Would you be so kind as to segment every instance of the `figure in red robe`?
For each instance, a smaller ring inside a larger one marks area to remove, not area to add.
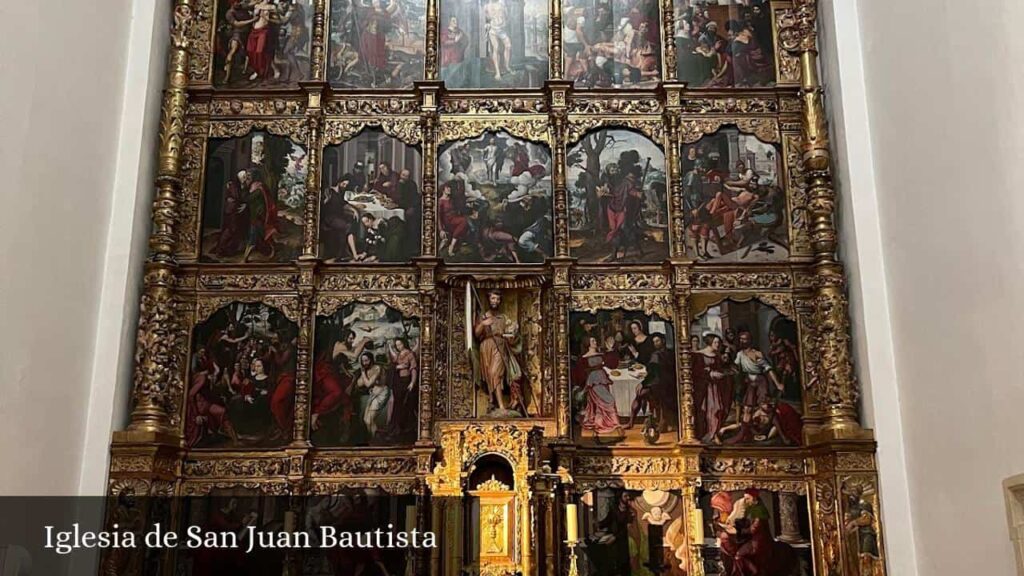
[[[213,250],[214,255],[220,257],[229,257],[234,256],[241,252],[245,246],[249,214],[243,205],[245,201],[239,179],[231,179],[225,187],[220,233],[217,243]]]

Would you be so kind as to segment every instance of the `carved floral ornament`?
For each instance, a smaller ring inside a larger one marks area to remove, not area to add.
[[[331,145],[341,144],[352,139],[367,128],[378,127],[386,134],[392,136],[405,143],[413,146],[418,145],[422,142],[422,132],[420,120],[415,117],[385,117],[376,119],[356,120],[347,120],[329,119],[325,121],[324,136],[324,145]]]
[[[767,143],[780,143],[779,123],[777,119],[765,117],[755,117],[753,118],[714,118],[684,119],[681,124],[681,139],[683,143],[690,144],[698,142],[704,136],[714,134],[722,128],[728,126],[734,126],[741,132],[755,136],[760,140]]]
[[[215,120],[209,122],[209,138],[233,138],[244,137],[254,130],[265,131],[270,134],[286,137],[299,144],[305,143],[308,137],[308,124],[305,119],[299,118],[295,119],[266,119]]]
[[[635,117],[609,118],[605,117],[573,116],[569,121],[566,139],[566,146],[571,147],[577,144],[590,132],[600,129],[621,128],[638,132],[644,135],[660,147],[664,143],[665,133],[665,120],[660,117],[639,118]]]
[[[420,318],[422,313],[420,299],[415,295],[389,294],[377,294],[357,295],[353,294],[339,295],[328,295],[322,294],[317,297],[316,304],[316,316],[331,316],[346,306],[353,303],[374,304],[383,304],[399,312],[407,318]]]
[[[549,128],[549,121],[546,116],[538,117],[525,117],[489,116],[487,117],[442,117],[438,134],[438,144],[441,145],[451,141],[471,139],[488,132],[505,132],[512,136],[539,143],[550,145]]]
[[[573,293],[571,298],[573,311],[596,313],[601,310],[612,310],[621,309],[627,311],[640,311],[648,315],[655,315],[663,319],[671,319],[673,315],[673,306],[672,297],[668,294],[622,294],[600,293]]]
[[[214,297],[200,297],[197,302],[196,315],[200,323],[205,321],[223,308],[233,303],[254,304],[263,304],[278,311],[289,320],[297,324],[302,323],[298,298],[294,296],[267,295],[263,296],[249,295],[225,295]]]
[[[702,305],[701,309],[695,314],[698,316],[704,314],[711,308],[719,305],[728,300],[739,303],[743,303],[753,301],[759,302],[775,310],[782,316],[793,321],[798,321],[798,317],[796,311],[793,301],[792,295],[784,293],[759,293],[756,295],[744,296],[726,295]]]

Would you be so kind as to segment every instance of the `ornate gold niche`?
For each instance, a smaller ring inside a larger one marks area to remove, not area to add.
[[[815,575],[865,576],[884,567],[873,434],[858,421],[859,388],[853,371],[843,265],[838,261],[829,135],[817,65],[816,0],[770,0],[779,81],[773,88],[696,90],[676,81],[673,2],[661,0],[662,83],[649,90],[577,91],[562,76],[561,1],[551,1],[550,79],[543,88],[515,91],[448,91],[438,79],[439,0],[428,0],[424,80],[408,91],[335,90],[326,80],[330,0],[312,0],[311,77],[296,86],[234,90],[213,87],[217,0],[174,0],[150,238],[136,347],[131,424],[113,436],[108,493],[162,496],[202,495],[221,488],[243,488],[266,494],[300,496],[333,494],[344,488],[367,487],[416,498],[416,527],[440,533],[442,546],[413,557],[413,575],[453,576],[473,562],[480,573],[549,576],[568,573],[563,506],[589,489],[670,490],[683,498],[686,574],[702,576],[705,564],[693,524],[701,486],[733,490],[754,487],[807,497]],[[786,309],[799,326],[807,437],[801,446],[756,449],[701,446],[694,436],[689,331],[697,300],[758,297]],[[183,439],[192,329],[209,311],[234,301],[270,303],[298,323],[293,442],[280,449],[188,450]],[[356,301],[385,303],[420,319],[422,336],[417,441],[412,446],[320,450],[308,442],[317,314]],[[437,257],[437,150],[442,143],[497,130],[551,146],[554,256],[540,265],[446,265]],[[569,312],[611,308],[656,311],[675,326],[680,431],[666,446],[586,447],[573,444],[569,352]],[[301,256],[293,262],[229,265],[199,261],[207,149],[211,139],[246,135],[255,128],[303,143],[309,163]],[[699,262],[686,252],[680,143],[691,143],[728,125],[780,147],[791,255],[784,261],[758,264]],[[406,265],[330,265],[317,258],[323,147],[346,140],[369,125],[422,150],[422,255]],[[623,265],[582,264],[571,258],[566,151],[583,133],[598,127],[624,127],[646,135],[666,151],[669,258],[663,262]],[[473,395],[453,383],[452,317],[458,317],[456,290],[469,277],[495,285],[543,285],[538,314],[544,318],[539,377],[543,391],[538,412],[523,420],[483,421],[472,410]],[[513,474],[508,490],[485,481],[468,486],[474,464],[489,454],[506,460]],[[476,526],[489,538],[477,560],[466,555],[466,501],[473,497],[489,508]],[[870,521],[879,536],[878,558],[865,558],[847,525]],[[124,558],[107,559],[104,573],[132,574]],[[858,515],[859,499],[874,507],[873,519]],[[168,557],[160,576],[172,574]]]

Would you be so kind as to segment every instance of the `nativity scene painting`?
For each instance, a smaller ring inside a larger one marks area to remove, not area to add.
[[[287,444],[292,439],[297,339],[298,327],[276,309],[259,303],[233,303],[219,310],[194,329],[189,385],[186,396],[185,438],[188,446],[194,448],[278,447]]]
[[[541,404],[541,377],[542,333],[540,324],[541,308],[539,290],[483,288],[469,285],[465,297],[464,318],[459,319],[465,332],[461,339],[466,343],[465,353],[468,357],[468,376],[476,394],[476,416],[501,419],[539,415]]]
[[[582,540],[578,548],[580,560],[578,565],[580,576],[685,576],[689,543],[685,535],[683,500],[678,493],[659,490],[629,491],[617,488],[603,488],[582,493],[578,513]]]
[[[345,262],[360,263],[405,263],[419,254],[422,220],[421,176],[422,162],[419,150],[377,129],[368,129],[342,144],[327,147],[323,153],[322,175],[324,188],[321,194],[320,225],[321,258],[327,263]]]
[[[299,573],[303,576],[348,576],[357,575],[404,576],[416,549],[392,549],[372,547],[343,548],[325,543],[321,538],[324,528],[333,528],[335,534],[352,533],[367,533],[393,526],[393,531],[411,532],[416,526],[415,495],[394,495],[377,488],[342,488],[328,496],[315,496],[307,499],[304,520],[300,527],[309,537],[312,548],[301,555],[302,566]]]
[[[422,0],[332,0],[330,13],[328,80],[334,87],[356,89],[412,89],[414,81],[423,80],[426,24],[426,2]]]
[[[440,77],[447,89],[520,89],[541,87],[548,78],[549,26],[548,2],[544,0],[440,0]]]
[[[479,137],[452,142],[442,149],[438,161],[438,249],[445,262],[500,263],[513,264],[542,262],[553,254],[551,157],[549,147],[510,136],[504,132],[486,132]]]
[[[657,0],[562,0],[562,40],[565,78],[573,82],[576,88],[654,88],[661,79],[661,30],[659,6]]]
[[[317,318],[310,432],[311,441],[318,447],[403,445],[416,439],[420,372],[419,361],[420,330],[418,321],[383,303],[356,303],[345,306],[330,316],[321,316]]]
[[[787,203],[783,187],[779,152],[775,145],[763,142],[755,136],[742,133],[735,128],[725,128],[692,144],[683,144],[682,160],[684,215],[688,251],[703,260],[742,262],[759,262],[785,260],[789,254]]]
[[[314,12],[309,0],[223,0],[218,3],[213,78],[214,85],[235,88],[259,88],[288,87],[310,78],[311,32]]]
[[[780,493],[751,487],[742,490],[702,492],[699,505],[703,509],[705,574],[709,576],[757,576],[770,574],[776,576],[812,576],[811,544],[808,508],[806,496],[790,493]]]
[[[286,514],[288,507],[288,498],[263,495],[259,491],[245,488],[214,488],[209,495],[187,497],[183,501],[179,533],[183,544],[178,549],[173,574],[183,576],[208,576],[232,574],[279,575],[285,568],[285,550],[261,546],[259,540],[253,541],[254,534],[265,532],[280,532],[286,529]],[[185,546],[186,535],[191,528],[196,526],[202,535],[217,534],[216,542],[206,539],[209,546],[193,547]],[[220,534],[231,533],[236,537],[237,547],[224,547]],[[251,544],[253,548],[252,553],[246,553]]]
[[[776,80],[774,39],[770,3],[766,0],[675,0],[675,38],[679,82],[685,82],[691,88],[741,88],[774,86]]]
[[[570,244],[572,255],[582,262],[622,262],[626,263],[659,262],[668,257],[669,223],[665,157],[664,152],[646,136],[626,129],[610,128],[588,132],[580,141],[570,148],[566,159],[570,217]]]
[[[203,202],[201,259],[208,262],[240,263],[261,262],[287,262],[295,259],[301,251],[308,162],[305,149],[287,138],[263,132],[252,132],[246,137],[211,140],[207,157]]]
[[[575,312],[570,315],[571,329],[570,358],[572,365],[571,380],[574,436],[581,442],[601,444],[664,445],[677,441],[678,417],[677,369],[672,324],[663,319],[638,312],[617,311]]]
[[[803,413],[800,350],[796,323],[780,314],[777,310],[754,299],[743,301],[728,299],[709,307],[696,317],[691,327],[691,351],[695,431],[697,438],[706,444],[721,445],[794,446],[803,443]]]

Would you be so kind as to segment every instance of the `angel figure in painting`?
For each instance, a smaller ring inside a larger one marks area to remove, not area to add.
[[[518,324],[501,311],[502,293],[497,290],[492,290],[487,293],[486,310],[478,316],[473,326],[473,335],[479,344],[477,357],[480,377],[486,385],[492,415],[507,417],[519,417],[527,414],[523,389],[525,377],[521,363],[518,357],[522,350]]]

